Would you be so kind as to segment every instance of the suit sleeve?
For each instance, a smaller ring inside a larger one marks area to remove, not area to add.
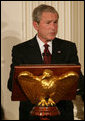
[[[77,53],[77,49],[75,43],[73,43],[73,46],[70,46],[71,50],[70,51],[70,63],[71,63],[75,64],[80,65],[79,60]]]
[[[78,82],[78,87],[77,94],[81,95],[81,96],[83,100],[84,94],[84,76],[81,71],[80,74]],[[77,53],[77,49],[75,43],[74,46],[72,49],[71,56],[71,60],[69,60],[73,63],[74,63],[78,65],[80,65],[79,60]]]
[[[13,46],[12,53],[12,63],[10,67],[11,68],[10,71],[9,77],[7,85],[7,88],[11,91],[12,91],[13,77],[14,70],[14,66],[19,65],[23,62],[21,62],[22,59],[20,58],[22,58],[18,50],[14,47]]]

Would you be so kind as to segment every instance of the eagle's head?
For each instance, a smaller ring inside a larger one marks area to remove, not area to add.
[[[53,76],[53,71],[49,70],[50,69],[45,69],[43,73],[42,79],[47,78]]]

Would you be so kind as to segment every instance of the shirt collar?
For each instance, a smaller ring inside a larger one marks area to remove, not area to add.
[[[45,43],[40,40],[38,36],[38,34],[36,37],[39,45],[40,47],[41,49],[42,47]],[[52,48],[52,41],[50,41],[46,44],[50,45],[48,46]]]
[[[42,48],[44,44],[39,38],[38,35],[36,36],[37,40],[38,43],[40,48]]]

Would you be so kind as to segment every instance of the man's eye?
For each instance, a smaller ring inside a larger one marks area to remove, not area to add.
[[[59,22],[57,21],[53,22],[57,24]]]
[[[50,22],[45,23],[48,24],[50,24]]]

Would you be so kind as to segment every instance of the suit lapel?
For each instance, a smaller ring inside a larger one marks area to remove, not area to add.
[[[52,64],[59,64],[63,63],[64,58],[63,60],[64,55],[63,57],[63,51],[61,47],[61,43],[62,44],[56,37],[52,42]]]
[[[34,63],[37,64],[42,64],[43,62],[40,49],[37,41],[36,37],[34,37],[32,42],[31,43],[31,48],[32,54],[34,57]]]

